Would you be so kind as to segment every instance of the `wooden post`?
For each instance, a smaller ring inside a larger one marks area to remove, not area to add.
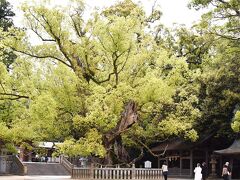
[[[208,154],[208,150],[205,150],[205,161],[208,168],[208,157],[209,159]]]
[[[180,151],[180,158],[179,156],[180,164],[180,172],[179,172],[181,177],[182,173],[182,151]]]
[[[190,150],[190,176],[193,177],[193,150]]]

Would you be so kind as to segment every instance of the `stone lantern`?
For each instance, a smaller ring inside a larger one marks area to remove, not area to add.
[[[213,153],[211,156],[210,166],[211,164],[211,175],[210,173],[209,178],[210,178],[214,179],[217,178],[216,170],[216,166],[217,162],[216,157]]]

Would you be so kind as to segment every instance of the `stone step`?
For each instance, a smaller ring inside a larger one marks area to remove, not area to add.
[[[67,175],[67,176],[71,175],[69,173],[61,164],[57,163],[53,163],[35,162],[25,162],[23,163],[27,168],[27,175],[31,176],[32,175],[47,175],[62,176]]]

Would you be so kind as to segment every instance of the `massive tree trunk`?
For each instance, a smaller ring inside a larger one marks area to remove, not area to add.
[[[107,151],[107,154],[104,160],[104,164],[113,164],[127,162],[128,160],[128,154],[122,143],[122,139],[121,134],[128,130],[133,124],[137,122],[138,118],[137,111],[137,106],[136,102],[132,101],[129,101],[125,107],[125,109],[122,114],[119,122],[115,128],[104,136],[104,144]]]

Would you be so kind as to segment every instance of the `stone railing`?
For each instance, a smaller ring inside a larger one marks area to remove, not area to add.
[[[123,180],[127,179],[144,180],[142,179],[149,180],[158,179],[162,178],[162,170],[160,169],[156,169],[148,168],[150,169],[144,168],[135,168],[134,164],[133,166],[134,167],[130,168],[102,168],[95,167],[93,166],[85,168],[77,167],[70,163],[65,157],[61,156],[60,161],[60,162],[71,174],[72,179],[94,180]]]
[[[5,160],[6,164],[5,173],[8,174],[22,175],[26,174],[26,169],[25,167],[19,159],[14,155],[7,155],[6,157],[5,155]]]
[[[102,180],[104,179],[113,180],[136,179],[140,180],[145,179],[160,179],[162,176],[162,170],[160,169],[154,169],[134,168],[78,168],[74,167],[72,170],[72,178],[75,179],[91,179]]]
[[[69,162],[66,157],[62,156],[60,156],[60,164],[62,164],[67,170],[67,172],[68,170],[70,174],[71,172],[71,175],[74,168],[74,165]]]

